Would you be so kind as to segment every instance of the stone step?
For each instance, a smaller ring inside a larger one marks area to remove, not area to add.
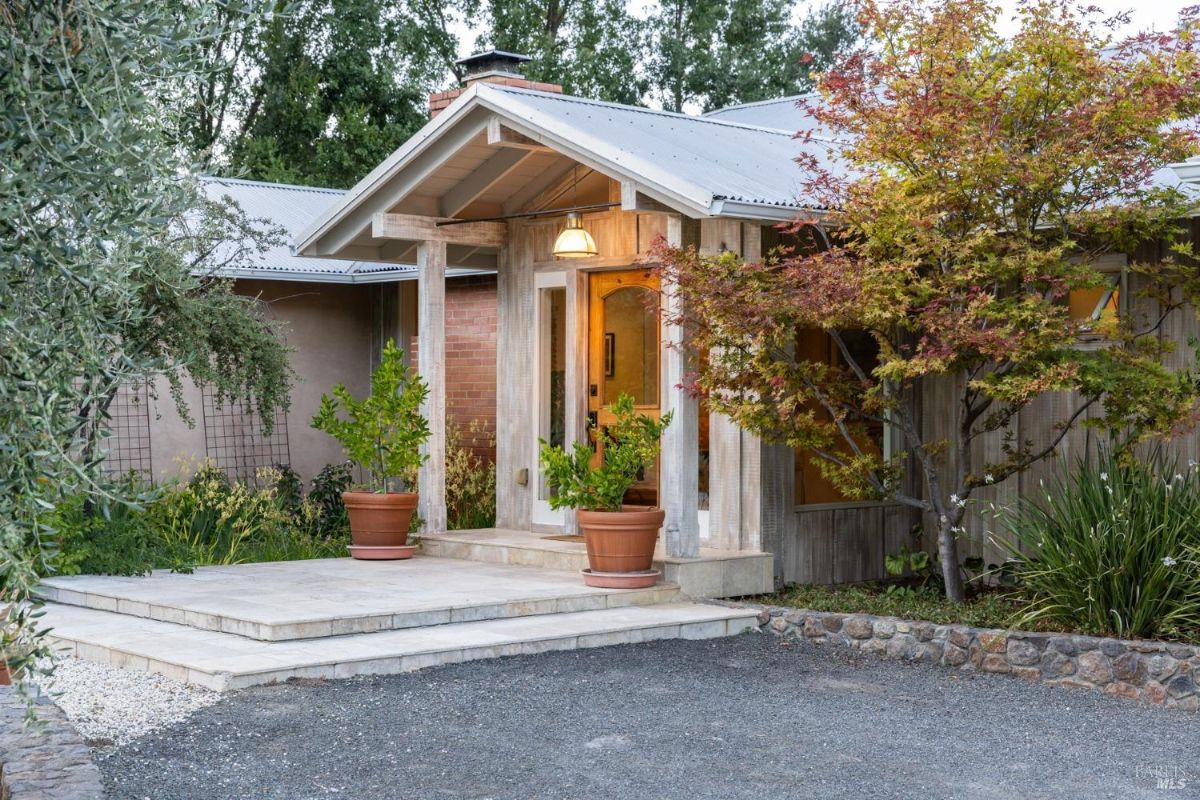
[[[423,536],[421,542],[422,553],[439,557],[471,560],[482,563],[532,566],[552,570],[576,573],[588,566],[586,548],[581,542],[565,541],[534,532],[503,529],[478,529],[453,531]],[[664,555],[661,539],[654,560],[655,567],[662,570],[664,580],[680,587],[684,594],[693,598],[736,597],[774,592],[774,563],[772,554],[701,548],[699,558],[675,558]]]
[[[755,626],[756,615],[753,611],[696,603],[675,603],[497,619],[291,641],[271,642],[128,615],[48,602],[42,622],[51,628],[49,643],[62,654],[154,673],[221,691],[300,678],[342,678],[367,674],[393,674],[470,660],[676,638],[703,639],[736,634]]]
[[[48,601],[273,642],[467,622],[664,603],[681,599],[679,588],[671,583],[635,590],[599,589],[585,586],[579,573],[522,566],[420,556],[404,561],[374,562],[345,558],[197,568],[191,575],[157,571],[146,577],[79,576],[49,578],[38,591]]]

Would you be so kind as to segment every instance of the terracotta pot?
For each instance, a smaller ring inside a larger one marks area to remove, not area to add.
[[[12,677],[7,662],[1,659],[0,660],[0,686],[8,686],[12,684]]]
[[[665,511],[659,508],[642,506],[625,506],[621,512],[577,510],[577,520],[584,533],[590,568],[593,572],[614,573],[647,571],[651,569],[658,533],[665,519]]]
[[[392,493],[342,492],[342,498],[348,512],[352,541],[355,546],[378,547],[405,546],[412,516],[416,507],[418,495],[414,493]]]

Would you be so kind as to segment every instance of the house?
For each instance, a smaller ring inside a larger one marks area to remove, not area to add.
[[[416,351],[415,328],[397,325],[399,319],[413,322],[416,297],[416,269],[410,264],[391,264],[297,257],[285,241],[247,258],[239,268],[224,268],[223,276],[234,280],[234,291],[261,300],[262,311],[281,322],[296,379],[290,411],[277,413],[273,432],[266,435],[257,413],[239,403],[218,405],[210,390],[187,383],[184,396],[192,421],[184,420],[164,385],[155,397],[143,387],[123,387],[110,410],[112,434],[105,468],[118,474],[134,470],[153,479],[176,474],[184,467],[205,459],[237,479],[253,480],[257,469],[287,463],[306,481],[327,465],[345,460],[337,442],[309,426],[321,397],[334,383],[343,383],[358,395],[367,392],[370,372],[387,337],[393,337],[409,356]],[[464,428],[476,422],[481,435],[465,442],[481,457],[491,460],[495,453],[487,438],[495,428],[495,274],[467,267],[448,270],[446,292],[450,330],[446,345],[449,371],[448,406],[452,418]],[[289,237],[296,235],[343,193],[337,190],[211,177],[202,180],[202,189],[211,200],[235,203],[250,219],[268,222]]]
[[[269,300],[270,311],[287,320],[300,384],[283,425],[288,459],[274,457],[251,415],[207,408],[200,430],[188,430],[163,407],[153,452],[201,452],[222,461],[221,442],[236,442],[226,460],[246,472],[252,465],[287,459],[306,477],[341,455],[334,443],[307,427],[319,395],[337,380],[361,392],[382,343],[391,337],[408,346],[429,386],[430,457],[421,474],[421,515],[431,533],[445,529],[443,458],[446,420],[484,419],[496,434],[497,528],[536,538],[574,533],[573,513],[549,508],[549,488],[538,470],[538,442],[592,441],[611,401],[625,391],[646,414],[674,413],[657,469],[649,472],[628,499],[664,507],[666,556],[685,561],[707,549],[770,565],[709,594],[753,593],[783,582],[847,583],[884,577],[884,557],[910,544],[921,515],[897,503],[848,500],[821,477],[806,453],[761,441],[677,388],[688,370],[677,329],[663,326],[653,306],[672,303],[642,260],[656,239],[754,259],[780,242],[777,224],[791,220],[803,204],[794,157],[801,146],[829,164],[829,144],[793,138],[809,120],[791,97],[730,107],[697,117],[566,96],[556,87],[520,77],[522,57],[494,51],[465,59],[465,86],[430,97],[432,121],[350,190],[341,192],[228,180],[210,181],[209,191],[229,195],[254,216],[269,217],[295,237],[294,247],[272,251],[259,267],[234,275],[238,290]],[[1110,288],[1071,298],[1072,313],[1094,316],[1135,301],[1124,255],[1102,266],[1114,275]],[[923,424],[952,431],[953,413],[933,383],[916,399]],[[999,502],[1033,490],[1055,465],[1047,463],[983,495]],[[1023,436],[1072,402],[1069,397],[1048,397],[1029,408],[1017,422]],[[1000,557],[986,536],[989,521],[975,513],[963,556]],[[797,339],[810,358],[837,357],[820,333]],[[1168,326],[1172,336],[1200,335],[1193,315],[1177,315]],[[1060,454],[1071,458],[1090,444],[1086,429],[1065,439]],[[1175,186],[1200,171],[1186,163],[1155,177]],[[1198,457],[1195,436],[1179,444],[1185,457]],[[891,448],[890,430],[875,431],[877,447]]]
[[[562,95],[558,87],[526,81],[519,75],[520,56],[491,52],[463,61],[469,73],[463,88],[431,97],[432,121],[317,218],[295,241],[299,256],[377,264],[416,262],[418,359],[430,387],[431,457],[421,476],[423,516],[435,531],[443,523],[442,422],[453,372],[444,346],[453,329],[445,314],[452,269],[488,269],[497,276],[497,527],[550,534],[575,531],[572,513],[549,508],[549,488],[538,471],[538,442],[590,441],[615,396],[626,391],[647,414],[674,413],[657,470],[649,472],[630,499],[658,504],[668,511],[664,534],[668,556],[689,559],[705,548],[772,556],[774,579],[853,581],[881,576],[884,553],[906,541],[914,521],[911,511],[892,504],[846,502],[827,486],[817,486],[804,457],[783,446],[767,444],[708,410],[678,387],[687,370],[678,329],[663,329],[653,303],[672,303],[642,260],[657,238],[715,253],[728,250],[753,259],[780,241],[776,225],[797,215],[801,176],[794,164],[798,112],[793,98],[726,109],[701,118]],[[565,228],[580,224],[596,251],[587,257],[558,256],[556,243]],[[795,532],[805,524],[820,534],[798,539]],[[810,501],[797,512],[795,497]]]

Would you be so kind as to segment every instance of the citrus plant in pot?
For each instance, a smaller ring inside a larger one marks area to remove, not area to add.
[[[614,588],[635,588],[654,585],[660,574],[652,568],[654,548],[666,514],[661,508],[623,505],[623,498],[645,469],[652,465],[659,452],[661,435],[672,419],[670,412],[659,419],[635,411],[633,397],[622,393],[611,407],[615,421],[598,433],[604,440],[602,463],[593,466],[594,452],[585,442],[575,442],[570,450],[541,441],[540,460],[551,491],[551,508],[574,508],[585,539],[589,562],[584,578],[587,585]]]
[[[389,340],[372,375],[369,395],[361,400],[354,398],[344,385],[335,385],[329,394],[323,396],[312,426],[331,435],[343,445],[349,458],[362,470],[368,481],[362,489],[342,493],[350,524],[352,543],[349,549],[353,558],[374,560],[410,558],[416,548],[406,543],[418,496],[411,489],[415,488],[417,471],[426,458],[419,449],[430,437],[430,429],[420,410],[428,394],[428,387],[403,361],[403,352]]]

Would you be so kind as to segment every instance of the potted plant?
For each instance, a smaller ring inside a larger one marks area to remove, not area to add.
[[[666,512],[656,507],[622,505],[625,494],[658,455],[661,435],[670,423],[670,412],[658,420],[636,411],[632,396],[622,393],[611,407],[616,422],[597,433],[604,438],[603,459],[599,466],[593,466],[594,452],[585,442],[575,442],[570,452],[541,440],[540,460],[551,490],[551,508],[574,508],[585,539],[590,567],[583,572],[587,585],[611,588],[638,588],[653,585],[662,574],[652,568],[654,549]]]
[[[407,544],[407,538],[418,495],[410,490],[415,487],[417,471],[427,457],[419,451],[430,435],[429,424],[419,411],[428,394],[428,387],[403,361],[403,352],[390,339],[384,348],[380,363],[372,374],[370,394],[361,400],[355,399],[343,384],[335,385],[329,394],[323,396],[312,426],[331,435],[341,443],[350,459],[363,470],[367,479],[365,491],[343,491],[342,496],[349,518],[352,542],[349,549],[353,558],[379,560],[411,558],[416,548]]]

